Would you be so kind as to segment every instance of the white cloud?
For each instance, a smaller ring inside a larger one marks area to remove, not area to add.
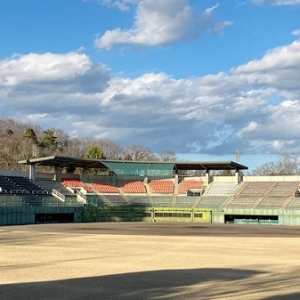
[[[65,55],[47,53],[40,55],[32,53],[25,56],[15,54],[12,58],[0,62],[0,85],[17,85],[28,82],[37,81],[47,81],[56,80],[56,81],[67,78],[71,78],[83,74],[91,67],[91,63],[86,55],[71,52]]]
[[[15,118],[19,120],[36,122],[43,127],[59,127],[71,134],[82,136],[104,137],[121,144],[137,143],[147,146],[154,150],[169,148],[181,152],[193,150],[215,154],[234,152],[237,143],[241,152],[267,151],[272,153],[286,149],[300,150],[299,130],[300,126],[300,89],[299,85],[300,69],[300,40],[290,44],[270,50],[261,58],[233,68],[228,73],[222,72],[201,77],[175,79],[165,73],[147,73],[135,78],[113,77],[110,71],[103,65],[93,63],[86,54],[72,52],[65,54],[55,54],[51,53],[19,55],[0,61],[0,116]]]
[[[207,9],[202,13],[198,13],[189,5],[187,0],[166,0],[162,1],[152,0],[139,0],[137,7],[134,25],[131,29],[127,30],[119,28],[107,31],[95,40],[95,46],[99,49],[109,49],[115,45],[130,44],[144,46],[152,46],[165,45],[181,41],[191,40],[210,32],[220,33],[226,26],[233,24],[227,21],[223,22],[215,22],[212,17],[212,13],[219,6],[217,5]]]
[[[292,32],[292,35],[296,36],[300,36],[300,28],[295,30]]]
[[[238,131],[237,135],[240,137],[244,137],[245,134],[252,132],[258,129],[258,127],[259,127],[257,122],[253,122],[253,121],[245,127]]]
[[[286,46],[276,48],[266,53],[266,54],[262,59],[251,61],[248,63],[232,69],[231,72],[241,80],[245,81],[248,85],[261,86],[271,86],[285,92],[291,92],[290,96],[298,97],[299,88],[298,79],[300,75],[300,39],[291,44]]]
[[[274,5],[292,5],[298,5],[300,4],[300,0],[252,0],[254,4],[259,5],[267,4]]]
[[[131,5],[133,4],[137,4],[140,0],[84,0],[84,2],[95,2],[101,5],[112,8],[117,8],[121,10],[121,11],[125,11],[129,10]]]

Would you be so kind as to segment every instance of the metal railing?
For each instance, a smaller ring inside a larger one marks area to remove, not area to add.
[[[55,195],[60,199],[65,202],[66,197],[62,193],[57,190],[53,188],[52,190],[52,194]]]

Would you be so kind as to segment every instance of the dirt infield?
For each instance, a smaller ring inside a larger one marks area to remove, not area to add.
[[[82,223],[80,224],[59,224],[0,227],[0,300],[29,299],[90,299],[94,300],[99,299],[220,299],[300,299],[300,227],[266,226],[246,226],[206,224],[144,223]]]

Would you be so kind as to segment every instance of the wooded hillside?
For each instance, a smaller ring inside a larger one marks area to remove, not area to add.
[[[130,145],[122,147],[111,141],[106,139],[82,138],[71,137],[61,129],[55,128],[50,128],[44,129],[34,124],[24,123],[11,119],[0,119],[0,139],[1,143],[0,154],[0,170],[26,170],[26,166],[18,164],[18,161],[36,157],[49,156],[56,155],[61,156],[80,157],[78,158],[90,157],[95,153],[97,159],[100,152],[94,149],[100,148],[102,158],[107,159],[157,161],[172,161],[176,160],[176,156],[173,151],[167,150],[157,154],[153,153],[150,149],[141,145]]]

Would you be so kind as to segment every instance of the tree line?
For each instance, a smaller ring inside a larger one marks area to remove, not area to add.
[[[23,171],[28,168],[23,165],[19,165],[18,161],[37,157],[54,156],[66,156],[70,157],[103,159],[118,160],[157,161],[176,161],[176,154],[170,150],[165,150],[158,153],[154,153],[147,147],[140,145],[134,144],[122,147],[107,139],[84,138],[72,137],[59,128],[52,128],[44,129],[39,126],[33,124],[21,122],[11,119],[0,119],[0,140],[1,144],[0,153],[0,169],[5,170],[16,170]],[[47,171],[47,168],[43,168],[39,171]]]
[[[84,138],[72,137],[59,128],[52,128],[44,129],[39,126],[29,123],[20,122],[12,119],[6,119],[4,118],[0,120],[0,140],[1,144],[0,151],[0,170],[16,170],[23,171],[28,170],[26,166],[18,164],[18,161],[37,157],[52,156],[65,156],[83,158],[88,158],[118,160],[155,161],[176,161],[177,159],[175,152],[168,150],[161,151],[160,153],[154,153],[148,148],[141,145],[134,144],[122,147],[107,139]],[[260,176],[267,175],[295,175],[300,173],[300,160],[298,154],[285,153],[280,155],[278,161],[274,162],[268,162],[251,171],[247,171],[247,175],[256,175]],[[214,174],[225,176],[233,175],[232,171],[221,171]],[[49,167],[39,168],[39,171],[49,171]],[[203,175],[199,170],[192,175]]]

